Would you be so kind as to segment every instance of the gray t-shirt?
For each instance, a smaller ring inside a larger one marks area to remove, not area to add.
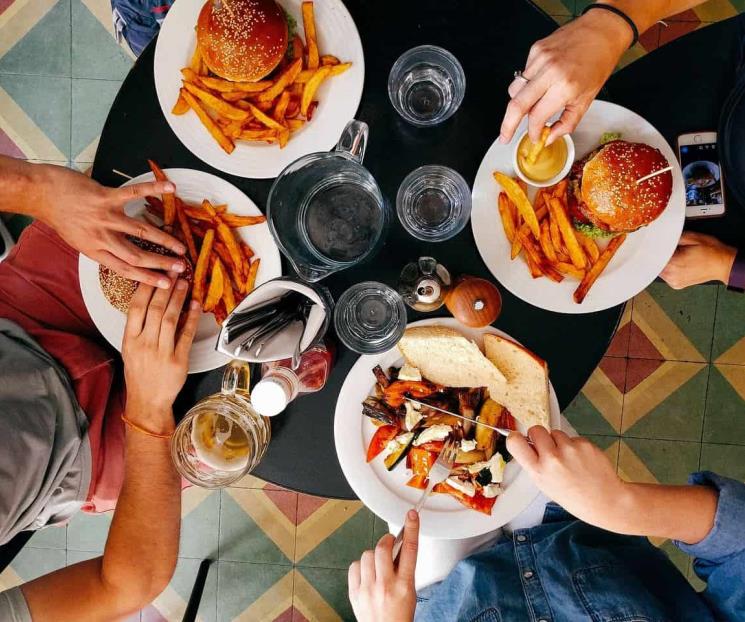
[[[24,596],[20,587],[15,587],[0,593],[0,619],[3,622],[33,622]]]

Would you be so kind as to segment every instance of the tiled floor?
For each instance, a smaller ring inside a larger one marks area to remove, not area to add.
[[[624,477],[640,481],[683,482],[689,472],[702,467],[745,480],[745,297],[708,285],[677,293],[657,283],[629,303],[621,328],[605,358],[566,414],[577,429],[605,449]],[[181,619],[201,558],[215,558],[200,608],[200,620],[226,622],[230,620],[299,622],[352,619],[346,595],[346,566],[385,531],[384,525],[359,503],[326,500],[284,491],[247,476],[238,486],[217,492],[191,489],[184,493],[181,556],[174,579],[168,589],[136,619],[149,622]],[[111,36],[109,0],[0,0],[0,152],[32,160],[43,160],[87,170],[94,158],[97,140],[110,105],[133,60],[129,52],[119,47]],[[1,589],[101,553],[111,517],[78,515],[67,528],[40,531],[0,578]],[[745,9],[745,0],[714,0],[656,27],[624,58],[623,65],[682,34]],[[586,5],[587,0],[542,0],[538,2],[561,24]],[[690,577],[690,562],[667,542],[659,543]],[[11,224],[18,231],[25,222],[16,217]]]

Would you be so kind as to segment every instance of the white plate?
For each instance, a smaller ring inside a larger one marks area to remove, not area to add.
[[[194,169],[164,169],[169,179],[176,184],[178,195],[187,202],[200,203],[204,198],[215,204],[227,204],[231,213],[250,216],[262,214],[257,206],[243,193],[233,185],[211,174]],[[106,299],[99,284],[99,264],[81,254],[79,260],[79,278],[82,295],[88,311],[97,328],[112,346],[120,351],[127,316],[114,308]],[[220,329],[211,313],[205,313],[201,317],[189,360],[189,373],[203,372],[222,366],[231,359],[215,350]],[[250,245],[261,260],[256,281],[257,286],[281,275],[281,263],[279,251],[266,223],[236,229],[241,239]],[[136,217],[145,212],[145,200],[139,199],[126,204],[125,210],[128,215]],[[126,182],[124,186],[154,180],[152,173],[145,173]]]
[[[341,467],[352,489],[368,508],[387,522],[402,524],[405,514],[419,499],[421,491],[405,485],[412,473],[401,464],[390,473],[379,458],[368,464],[366,460],[367,448],[376,428],[362,413],[362,402],[371,392],[374,385],[373,369],[377,364],[385,368],[402,365],[403,359],[397,347],[385,353],[361,356],[346,378],[337,401],[334,424],[335,445]],[[497,498],[490,517],[465,507],[448,495],[434,494],[427,501],[421,514],[421,534],[430,537],[444,539],[461,539],[490,532],[513,520],[535,499],[539,491],[528,476],[513,459],[505,469],[505,492]],[[482,329],[468,328],[452,318],[434,318],[413,323],[408,326],[440,325],[454,328],[483,348],[483,335],[487,333],[498,334],[511,339],[508,335],[490,326]],[[551,428],[560,429],[560,410],[554,390],[551,385],[550,406]],[[524,426],[518,424],[521,431],[525,432]]]
[[[621,132],[623,140],[646,143],[660,150],[673,168],[673,191],[668,205],[659,218],[649,225],[629,235],[581,304],[575,304],[572,295],[578,284],[575,279],[567,278],[560,284],[545,278],[533,279],[523,259],[510,260],[510,245],[504,233],[497,208],[497,201],[501,188],[492,175],[495,170],[514,175],[511,156],[513,144],[503,145],[495,141],[483,159],[474,182],[471,223],[478,250],[491,273],[514,295],[540,308],[563,313],[585,313],[603,310],[625,302],[647,287],[659,274],[674,252],[682,231],[685,217],[685,191],[680,166],[673,151],[663,136],[647,121],[632,111],[608,102],[595,100],[573,134],[577,160],[596,148],[604,132]],[[516,135],[526,126],[525,120]]]
[[[208,164],[227,173],[248,178],[274,178],[289,164],[307,153],[327,151],[335,145],[348,121],[354,118],[361,99],[364,80],[364,58],[360,37],[352,18],[341,0],[324,0],[315,2],[315,17],[319,47],[322,54],[333,54],[343,62],[353,62],[352,67],[342,74],[326,80],[319,88],[317,96],[319,103],[311,121],[292,136],[284,150],[275,145],[237,141],[232,155],[223,151],[192,111],[180,116],[171,114],[171,110],[177,99],[182,77],[180,70],[188,65],[196,44],[195,24],[205,0],[180,0],[169,10],[157,40],[154,63],[154,75],[158,98],[164,115],[175,134],[191,152]],[[297,21],[297,33],[304,39],[301,11],[301,0],[280,0],[279,4]]]

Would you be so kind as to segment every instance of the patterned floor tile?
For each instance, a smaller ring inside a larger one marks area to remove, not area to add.
[[[89,514],[80,512],[73,517],[68,526],[67,533],[67,546],[69,550],[94,552],[101,553],[103,552],[109,529],[113,515],[111,512],[102,514]]]
[[[70,0],[35,0],[28,2],[17,0],[19,7],[13,16],[0,29],[0,73],[15,73],[69,77],[71,73],[71,31]]]
[[[112,103],[121,85],[121,81],[114,81],[79,79],[73,78],[72,83],[71,153],[73,160],[84,162],[92,162],[98,145],[98,141]]]
[[[606,352],[606,356],[619,357],[627,357],[629,349],[630,329],[630,323],[632,315],[633,299],[626,303],[624,310],[615,333],[611,341],[611,344]]]
[[[611,435],[619,433],[621,429],[623,402],[623,392],[626,381],[627,358],[604,357],[579,394],[563,413],[579,434],[594,434]]]
[[[745,447],[736,445],[720,445],[708,443],[703,443],[702,448],[700,466],[701,470],[708,470],[724,476],[743,481],[745,481]]]
[[[297,514],[297,493],[286,491],[275,491],[251,489],[224,489],[221,493],[219,548],[220,560],[261,563],[284,564],[289,565],[294,557],[295,545],[295,525]]]
[[[620,476],[629,481],[648,483],[681,484],[686,483],[689,474],[698,470],[699,462],[700,444],[688,442],[625,438],[621,443],[618,468]]]
[[[289,622],[292,616],[293,596],[293,570],[286,566],[219,561],[218,566],[217,619],[221,622]]]
[[[309,622],[315,622],[354,621],[354,617],[348,597],[347,584],[347,569],[314,568],[302,567],[295,570],[294,608],[304,617],[293,617],[294,622],[301,622],[303,618]]]
[[[182,516],[180,546],[179,555],[182,557],[202,559],[210,557],[216,559],[218,555],[220,504],[220,492],[195,487],[184,490],[182,497]]]
[[[745,445],[745,367],[737,365],[713,365],[711,370],[706,405],[703,436],[705,442],[734,444]]]
[[[659,45],[662,46],[678,38],[696,30],[702,26],[702,23],[698,20],[693,11],[689,11],[696,17],[695,21],[690,19],[672,20],[666,20],[664,25],[660,25],[660,32]]]
[[[180,558],[169,586],[147,607],[142,612],[141,618],[142,622],[181,622],[196,579],[201,560]],[[198,619],[202,622],[217,622],[217,579],[218,573],[217,562],[213,562],[209,569],[198,612]]]
[[[741,293],[727,290],[723,285],[719,289],[719,294],[715,322],[711,359],[717,363],[745,365],[745,323],[743,319],[745,315],[745,297]]]
[[[249,488],[271,490],[285,490],[284,488],[263,480],[250,474],[248,474],[230,486],[233,488]]]
[[[28,542],[28,546],[39,548],[60,549],[66,549],[67,545],[67,528],[65,524],[62,526],[52,526],[36,531]]]
[[[118,44],[107,30],[112,21],[110,0],[72,0],[72,77],[78,77],[120,81],[126,76],[133,63],[132,57]]]
[[[10,565],[0,574],[0,591],[16,586],[62,568],[66,566],[66,552],[62,550],[25,547],[18,554]]]

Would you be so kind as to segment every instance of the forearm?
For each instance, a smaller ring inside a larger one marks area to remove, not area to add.
[[[635,23],[641,34],[653,26],[656,22],[704,3],[706,0],[598,0],[597,3],[612,5],[626,13]]]
[[[39,166],[14,158],[0,155],[0,187],[4,188],[0,201],[0,212],[23,214],[34,217],[38,217],[38,188]]]

